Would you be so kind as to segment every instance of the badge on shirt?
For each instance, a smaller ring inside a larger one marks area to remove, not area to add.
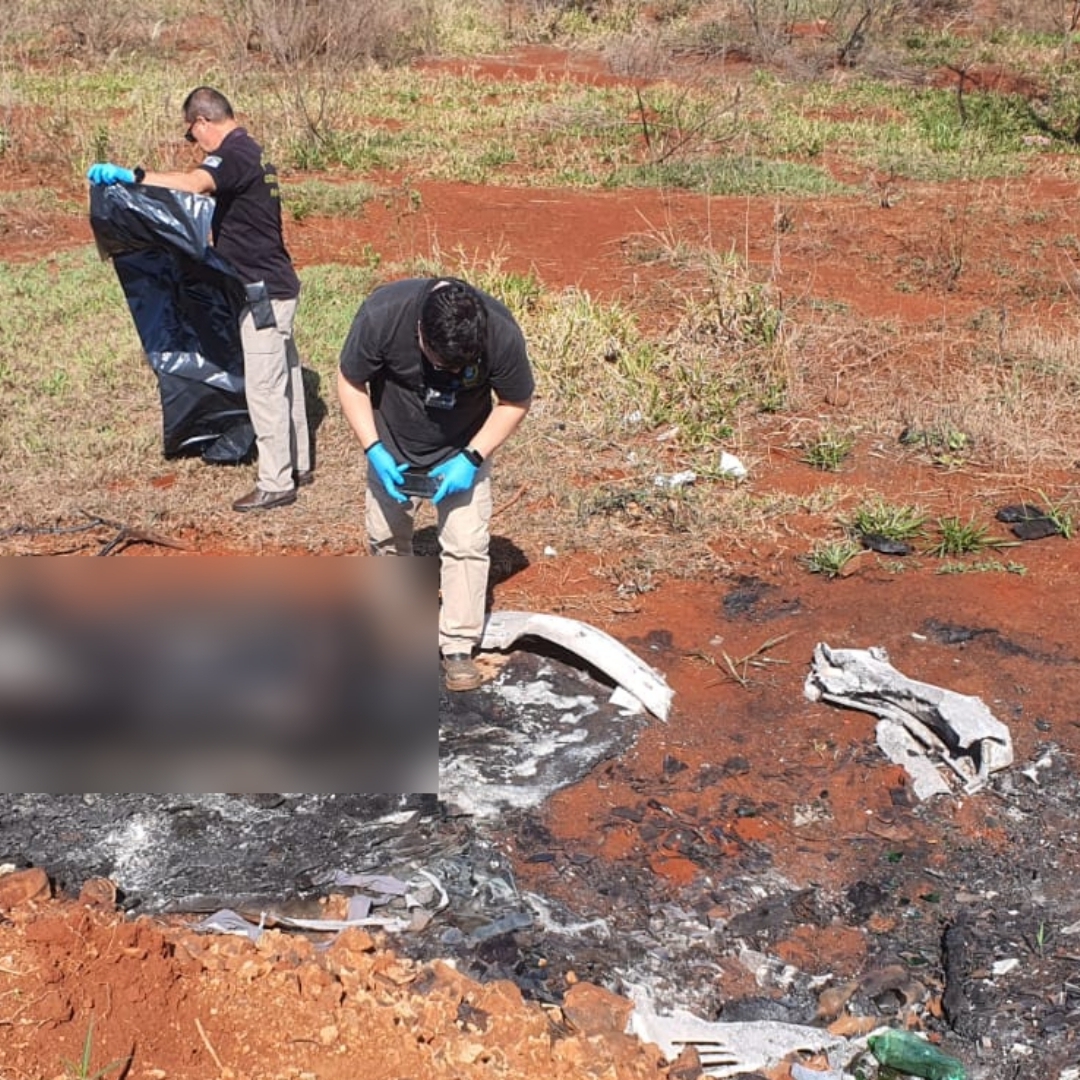
[[[475,387],[480,383],[481,377],[481,366],[478,364],[470,364],[461,370],[459,377],[462,388],[470,389]]]
[[[208,168],[215,168],[221,165],[222,159],[216,155],[207,155],[202,162],[202,166]]]

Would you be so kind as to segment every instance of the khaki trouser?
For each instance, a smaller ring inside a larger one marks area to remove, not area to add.
[[[489,548],[492,499],[489,460],[479,468],[475,484],[468,492],[448,496],[436,506],[440,559],[441,603],[439,625],[439,646],[441,654],[470,653],[482,638],[490,561]],[[413,556],[414,515],[420,500],[410,499],[408,503],[398,504],[387,494],[377,476],[369,468],[365,505],[365,525],[372,555]]]
[[[245,311],[240,324],[244,361],[245,392],[249,414],[255,432],[257,452],[257,486],[267,492],[278,493],[294,489],[294,472],[305,472],[311,469],[311,451],[300,360],[293,339],[293,325],[298,300],[276,300],[272,303],[277,326],[262,330],[255,328],[250,310]]]

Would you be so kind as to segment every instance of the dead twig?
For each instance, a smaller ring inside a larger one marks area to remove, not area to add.
[[[715,109],[690,124],[683,123],[680,106],[687,99],[685,90],[673,108],[671,122],[665,129],[657,125],[650,129],[648,114],[648,107],[639,88],[635,88],[638,111],[647,158],[650,165],[659,166],[696,141],[710,126],[717,114]],[[734,111],[739,104],[741,97],[741,87],[737,87],[727,106],[728,111]],[[729,142],[734,136],[735,130],[733,122],[729,131],[714,137],[715,141]]]
[[[81,525],[67,526],[34,526],[22,524],[17,524],[0,531],[0,540],[7,539],[18,536],[63,535],[89,531],[98,526],[96,521]]]
[[[635,92],[637,100],[643,134],[643,138],[648,156],[652,158],[652,144],[648,122],[646,106],[641,93],[640,88],[635,88]]]
[[[119,530],[116,536],[98,552],[98,556],[106,556],[121,549],[129,543],[147,543],[179,550],[189,550],[188,545],[168,537],[145,530],[123,526]]]
[[[25,1001],[10,1017],[0,1018],[0,1027],[7,1026],[13,1026],[20,1016],[27,1011],[46,999],[52,991],[47,991],[31,1000]],[[34,1025],[39,1027],[47,1021],[43,1020]]]
[[[94,515],[82,509],[81,512],[91,519],[93,525],[116,529],[116,534],[110,541],[106,542],[98,552],[98,557],[107,556],[131,543],[147,543],[179,550],[189,550],[188,545],[182,542],[151,531],[129,526]]]
[[[745,689],[750,685],[748,670],[751,667],[764,668],[771,664],[786,664],[790,661],[764,656],[766,652],[789,638],[791,634],[787,633],[768,639],[751,652],[739,658],[733,658],[725,651],[721,652],[725,673]],[[704,660],[715,667],[721,667],[720,661],[708,654],[698,651],[686,655]]]
[[[79,511],[89,519],[85,524],[65,526],[34,526],[19,523],[0,531],[0,541],[19,537],[56,536],[90,532],[98,528],[116,529],[116,535],[97,552],[97,556],[107,556],[131,543],[147,543],[179,550],[189,550],[189,546],[182,542],[152,531],[133,527],[101,517],[84,510]],[[58,554],[66,554],[78,549],[69,549]]]
[[[492,518],[508,509],[519,501],[523,496],[527,490],[528,484],[521,484],[515,493],[492,511]]]
[[[646,803],[647,807],[665,815],[674,821],[682,828],[689,832],[703,844],[710,845],[710,840],[701,830],[696,823],[677,811],[654,798],[649,798]]]
[[[194,1021],[198,1032],[203,1043],[220,1072],[224,1072],[224,1067],[221,1060],[210,1041],[198,1017],[196,1017]]]
[[[946,68],[958,77],[957,88],[957,103],[959,119],[962,126],[966,126],[968,118],[964,97],[966,83],[969,78],[970,65],[966,64],[962,65],[946,64]]]

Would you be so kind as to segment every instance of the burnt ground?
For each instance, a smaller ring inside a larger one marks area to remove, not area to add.
[[[639,599],[639,612],[612,617],[621,637],[664,671],[677,693],[673,716],[624,733],[592,763],[551,782],[567,786],[530,806],[527,798],[493,816],[475,805],[467,814],[444,801],[346,796],[5,796],[0,807],[0,835],[7,855],[50,868],[56,888],[76,896],[88,878],[109,878],[123,889],[116,903],[139,926],[147,919],[174,932],[222,906],[259,916],[341,914],[333,870],[411,875],[424,866],[441,880],[452,902],[422,930],[388,934],[382,944],[418,962],[408,986],[438,957],[484,985],[512,983],[533,1007],[567,1006],[566,991],[590,982],[619,993],[644,984],[660,1003],[721,1020],[787,1020],[855,1036],[881,1024],[925,1028],[969,1066],[969,1077],[1059,1076],[1074,1062],[1080,911],[1074,871],[1077,728],[1070,705],[1078,659],[1072,630],[1075,607],[1052,600],[1072,572],[1058,557],[1070,547],[1039,541],[1030,574],[988,594],[982,575],[904,581],[869,575],[825,584],[807,576],[743,577],[711,590],[683,583]],[[929,682],[980,695],[1012,730],[1017,761],[980,792],[917,802],[904,771],[888,763],[875,744],[871,715],[806,701],[801,695],[809,651],[818,639],[839,645],[883,644],[900,671]],[[91,918],[22,903],[10,909],[0,934],[18,969],[52,970],[81,1005],[60,1022],[48,1008],[19,1039],[77,1051],[90,998],[79,998],[56,959],[41,967],[50,925]],[[490,722],[515,733],[528,723],[489,689],[444,703],[444,749],[461,756],[480,753],[468,730]],[[786,634],[767,666],[748,667],[741,683],[700,658],[723,647],[732,654]],[[216,947],[199,938],[196,950],[235,949],[212,978],[240,978],[261,947],[230,938]],[[115,955],[109,984],[142,986],[160,974]],[[547,678],[522,652],[504,670],[522,687]],[[105,957],[114,951],[118,924],[81,931]],[[558,689],[598,693],[586,674],[566,670]],[[128,1030],[116,1008],[102,1016],[101,1034]]]
[[[333,823],[314,839],[294,830],[317,821],[293,795],[254,803],[225,795],[208,809],[186,797],[164,814],[161,833],[130,833],[146,807],[136,797],[56,800],[8,795],[0,816],[0,851],[49,869],[55,890],[77,896],[86,876],[111,877],[121,894],[91,890],[75,905],[13,892],[0,896],[0,1064],[10,1076],[55,1076],[81,1056],[92,1017],[94,1065],[134,1054],[131,1077],[356,1076],[462,1076],[660,1075],[656,1056],[622,1041],[618,1005],[604,997],[581,1009],[588,981],[621,992],[628,980],[650,984],[659,1002],[718,1019],[786,1019],[855,1035],[881,1023],[926,1029],[979,1080],[1075,1076],[1079,981],[1077,858],[1078,544],[1055,535],[1008,551],[1026,571],[942,574],[926,559],[898,571],[886,557],[861,555],[848,575],[826,582],[795,564],[806,543],[781,531],[755,538],[696,537],[724,557],[726,573],[695,581],[659,574],[640,590],[613,580],[604,556],[588,552],[545,558],[536,532],[515,537],[527,557],[494,590],[498,607],[570,614],[609,631],[662,671],[677,693],[670,720],[649,722],[543,801],[482,820],[444,806],[391,807],[310,796]],[[817,416],[840,421],[880,398],[888,379],[938,380],[943,363],[938,337],[1001,304],[1033,324],[1065,317],[1060,268],[1029,256],[1069,231],[1077,192],[1068,164],[1048,159],[1037,174],[964,192],[957,187],[909,184],[898,202],[825,200],[792,207],[791,239],[776,270],[784,289],[900,326],[900,342],[883,367],[839,357],[807,376]],[[753,262],[769,266],[776,249],[774,200],[712,200],[647,193],[555,193],[540,209],[529,191],[421,183],[422,211],[406,219],[378,208],[351,222],[309,220],[292,228],[289,244],[301,265],[356,258],[370,242],[390,260],[431,248],[506,251],[508,269],[535,270],[549,286],[582,284],[599,296],[635,298],[647,271],[634,254],[650,224],[746,251]],[[905,774],[879,752],[870,715],[806,701],[802,686],[815,643],[844,647],[882,646],[905,675],[980,697],[1011,730],[1017,761],[979,793],[915,801]],[[331,947],[276,928],[258,943],[192,935],[195,916],[162,909],[211,885],[143,875],[132,849],[101,846],[103,819],[117,819],[143,849],[204,854],[186,869],[208,870],[207,851],[232,852],[225,898],[264,907],[274,895],[334,906],[315,871],[358,858],[383,873],[438,859],[455,901],[420,932],[347,936]],[[943,468],[882,440],[860,447],[843,482],[947,513],[975,511],[992,526],[994,509],[1044,490],[1075,491],[1074,470]],[[763,427],[753,481],[760,492],[808,495],[833,481],[803,465]],[[6,257],[34,257],[91,241],[85,221],[47,217],[6,223]],[[963,276],[947,291],[930,278],[949,207],[962,200],[968,225]],[[209,524],[199,549],[245,550]],[[429,959],[452,957],[470,983]],[[5,159],[4,185],[27,183]],[[1016,268],[1010,277],[993,269],[1006,257]]]

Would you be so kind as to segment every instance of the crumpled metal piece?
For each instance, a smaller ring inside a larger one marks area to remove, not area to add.
[[[668,1015],[657,1014],[644,987],[627,985],[627,995],[636,1006],[630,1016],[627,1031],[645,1042],[655,1044],[669,1061],[674,1061],[685,1046],[697,1048],[704,1075],[726,1078],[774,1068],[798,1052],[824,1053],[839,1061],[849,1061],[858,1048],[842,1037],[832,1035],[825,1029],[774,1021],[719,1022],[707,1021],[683,1009],[673,1009]]]
[[[926,756],[933,752],[958,775],[967,794],[975,793],[988,783],[989,774],[1012,765],[1014,757],[1010,731],[1006,725],[994,717],[981,699],[907,678],[889,663],[885,649],[833,649],[823,642],[815,646],[811,668],[804,687],[806,697],[869,712],[880,718],[877,731],[879,745],[891,760],[905,768],[913,779],[916,796],[923,798],[952,790]]]
[[[673,696],[673,692],[661,675],[640,659],[624,645],[603,631],[577,620],[551,614],[513,611],[496,611],[488,617],[480,644],[481,650],[505,650],[520,638],[531,636],[547,640],[586,660],[613,680],[616,684],[635,698],[650,712],[661,720],[667,719]]]
[[[258,924],[229,908],[218,910],[192,926],[192,930],[242,936],[256,942],[267,927],[325,932],[338,932],[355,927],[364,928],[374,927],[389,932],[419,932],[427,926],[433,916],[448,906],[450,901],[447,892],[433,874],[422,868],[416,871],[418,880],[406,882],[388,875],[335,873],[334,881],[352,887],[367,887],[376,890],[375,896],[356,895],[349,897],[347,917],[343,919],[293,917],[267,912],[261,913]],[[406,914],[380,916],[371,914],[371,908],[391,903],[396,898],[400,898]]]

